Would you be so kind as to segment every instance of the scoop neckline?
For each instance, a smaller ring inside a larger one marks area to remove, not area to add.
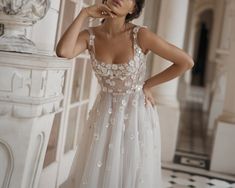
[[[111,66],[109,67],[115,66],[119,67],[120,66],[127,66],[131,64],[131,62],[135,62],[135,59],[137,55],[135,51],[134,54],[132,58],[128,61],[124,63],[106,63],[105,61],[101,61],[96,58],[93,52],[92,51],[93,55],[93,58],[96,64],[98,65],[109,66],[107,67]],[[140,48],[137,44],[136,49],[139,49],[140,50],[140,54],[144,55],[142,56],[145,57],[147,56],[147,54],[144,54],[141,48]]]
[[[134,34],[136,28],[141,27],[138,25],[132,24],[134,25],[133,28],[131,28],[133,39],[133,42],[134,49],[132,49],[134,52],[133,56],[126,62],[124,63],[106,63],[105,61],[97,59],[92,49],[90,52],[91,53],[92,53],[94,61],[97,63],[95,64],[100,64],[106,66],[111,66],[111,67],[115,65],[116,66],[125,66],[130,65],[130,63],[135,61],[136,54],[137,56],[136,50],[140,50],[140,54],[142,54],[145,58],[147,54],[144,54],[144,53],[141,48],[136,41],[134,41],[135,40],[137,40],[134,37],[135,32]],[[91,28],[93,37],[93,41],[95,38],[95,34],[94,36],[93,28]],[[95,45],[94,42],[93,45]]]

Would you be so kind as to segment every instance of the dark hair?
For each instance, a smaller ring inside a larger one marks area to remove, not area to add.
[[[139,17],[144,6],[145,0],[135,0],[135,5],[136,3],[134,11],[132,14],[127,13],[129,14],[126,15],[125,22],[128,22],[134,19]],[[107,0],[102,0],[102,3],[105,3],[106,1]],[[101,22],[103,23],[104,22],[104,18]]]

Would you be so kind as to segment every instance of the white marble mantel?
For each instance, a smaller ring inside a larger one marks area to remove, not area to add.
[[[42,168],[46,150],[55,112],[60,108],[60,104],[64,97],[63,93],[63,89],[66,72],[71,70],[71,64],[68,60],[50,56],[5,52],[0,52],[0,168],[0,188],[35,188],[37,187]]]
[[[63,98],[62,91],[65,70],[71,65],[65,61],[61,60],[54,57],[47,56],[16,53],[8,53],[0,52],[0,98],[1,102],[0,111],[0,115],[5,115],[9,114],[15,117],[27,118],[41,116],[54,111],[58,109],[60,100]]]

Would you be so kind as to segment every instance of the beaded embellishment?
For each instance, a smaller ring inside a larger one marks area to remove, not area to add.
[[[107,92],[115,94],[128,93],[142,89],[142,86],[144,81],[145,69],[146,71],[145,62],[145,55],[140,47],[137,42],[137,34],[141,26],[135,26],[133,29],[133,37],[134,55],[132,59],[126,63],[116,64],[112,64],[103,62],[96,59],[95,54],[95,46],[94,44],[95,36],[90,28],[88,30],[90,35],[89,42],[89,51],[91,58],[92,65],[103,92]],[[136,76],[140,76],[137,79]]]

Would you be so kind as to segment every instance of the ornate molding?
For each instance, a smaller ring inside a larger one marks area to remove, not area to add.
[[[210,9],[214,10],[215,6],[215,2],[212,0],[206,0],[202,1],[200,0],[196,0],[195,3],[195,14],[198,15],[202,13],[204,11]]]
[[[0,60],[0,116],[7,115],[24,118],[36,117],[45,115],[56,111],[60,108],[60,104],[64,97],[63,93],[63,89],[65,80],[65,75],[67,70],[71,69],[71,65],[67,60],[60,58],[45,56],[40,56],[23,54],[0,52],[1,59]]]
[[[0,23],[4,25],[1,26],[0,43],[0,50],[5,51],[12,51],[32,53],[36,53],[37,50],[33,42],[26,37],[27,30],[26,28],[31,26],[39,20],[43,18],[46,14],[50,6],[50,0],[0,0]]]
[[[16,20],[21,21],[25,21],[26,20],[30,22],[35,22],[43,18],[48,10],[50,5],[50,1],[48,0],[2,0],[0,2],[0,10],[4,16],[10,21],[11,20],[15,21]]]
[[[41,134],[40,132],[36,138],[35,146],[33,150],[34,150],[33,154],[34,154],[32,158],[32,163],[35,163],[32,166],[32,179],[30,181],[30,186],[28,186],[33,188],[37,186],[36,185],[37,179],[36,181],[37,173],[37,169],[39,169],[39,166],[40,158],[44,158],[45,153],[44,155],[43,149],[46,145],[47,147],[46,137],[45,132],[41,132]]]
[[[216,52],[216,56],[214,61],[215,65],[215,74],[214,79],[211,86],[211,92],[213,93],[217,92],[217,95],[221,96],[222,94],[224,97],[224,82],[222,82],[223,78],[227,79],[226,78],[228,62],[228,58],[229,52],[225,50],[221,49],[217,49]],[[225,79],[224,81],[226,81]]]
[[[223,24],[222,31],[221,35],[219,48],[223,50],[229,51],[231,47],[231,41],[232,27],[231,29],[232,23],[232,16],[231,16],[233,11],[232,2],[233,1],[227,0],[225,2],[225,8],[223,18],[224,19]]]
[[[5,141],[0,138],[0,159],[1,173],[5,173],[4,172],[6,173],[1,175],[1,177],[4,177],[4,179],[0,180],[0,186],[4,188],[8,188],[9,186],[13,171],[14,167],[14,162],[13,153],[10,146]],[[4,170],[3,166],[6,166],[5,171],[2,170]]]

